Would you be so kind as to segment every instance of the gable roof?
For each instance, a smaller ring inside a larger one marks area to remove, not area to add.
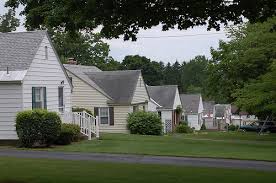
[[[28,70],[39,47],[43,39],[46,35],[46,31],[32,31],[30,32],[6,33],[0,33],[0,71],[6,71],[8,66],[9,71],[17,71]]]
[[[147,86],[147,88],[150,98],[151,98],[156,102],[162,106],[161,108],[166,109],[173,109],[174,101],[175,101],[175,97],[177,89],[177,85],[164,85],[162,86]]]
[[[85,72],[86,75],[93,81],[106,93],[112,98],[112,103],[125,104],[131,103],[132,101],[137,84],[139,76],[142,72],[139,70],[127,70],[123,71],[113,71],[91,72]]]
[[[184,109],[186,113],[198,113],[200,100],[201,95],[199,94],[180,94],[180,97],[183,108]]]
[[[205,115],[206,114],[213,114],[214,107],[215,103],[215,101],[203,101],[203,106]]]

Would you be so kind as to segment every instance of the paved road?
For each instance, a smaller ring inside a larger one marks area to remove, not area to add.
[[[157,156],[130,155],[120,154],[91,153],[71,153],[59,152],[37,151],[11,150],[7,149],[0,149],[0,157],[6,157],[29,158],[42,158],[51,159],[74,160],[99,161],[102,162],[112,162],[131,163],[154,164],[177,165],[184,166],[207,167],[228,168],[247,169],[251,169],[267,171],[276,171],[276,162],[257,161],[245,160],[218,159],[210,158],[197,158],[179,157]]]

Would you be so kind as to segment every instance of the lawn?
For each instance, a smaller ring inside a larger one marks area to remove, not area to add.
[[[242,183],[247,182],[254,183],[267,181],[271,182],[276,179],[276,175],[275,172],[264,172],[252,170],[246,170],[207,168],[184,167],[180,166],[156,165],[131,164],[113,163],[106,163],[79,161],[50,160],[42,159],[27,159],[5,158],[0,158],[0,183],[62,183],[84,183],[88,182],[111,183],[139,183],[143,182],[174,183],[192,182],[201,183],[201,182],[208,183],[222,182],[227,183]]]
[[[178,134],[166,136],[144,136],[124,134],[103,134],[100,140],[84,141],[70,145],[57,147],[48,150],[61,151],[88,152],[111,153],[138,154],[151,155],[183,156],[202,157],[233,158],[236,159],[248,159],[259,160],[276,161],[276,135],[274,134],[259,136],[255,133],[238,133],[216,132],[205,132],[205,133],[182,135]]]

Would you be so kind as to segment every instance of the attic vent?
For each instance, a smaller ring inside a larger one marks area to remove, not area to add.
[[[45,59],[48,60],[48,48],[49,47],[45,46]]]

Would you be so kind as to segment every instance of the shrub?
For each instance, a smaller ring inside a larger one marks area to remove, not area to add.
[[[132,134],[151,135],[161,135],[162,133],[162,123],[160,118],[157,114],[149,112],[139,111],[137,112],[136,112],[129,114],[127,121],[128,123],[128,128]]]
[[[228,126],[228,131],[234,131],[238,130],[239,127],[232,124]]]
[[[56,144],[62,145],[66,145],[71,144],[71,142],[79,141],[80,139],[80,127],[78,125],[70,124],[62,124],[61,128],[61,132],[57,140],[56,139]]]
[[[203,123],[200,130],[206,130],[207,129],[205,123]]]
[[[75,107],[73,109],[72,107],[72,112],[83,112],[84,111],[88,113],[93,116],[93,114],[91,110],[85,108]]]
[[[187,125],[182,123],[183,124],[178,125],[176,129],[176,132],[179,133],[192,133],[193,131],[194,130]]]
[[[26,111],[20,112],[17,114],[16,121],[16,129],[18,137],[20,142],[23,147],[32,147],[35,145],[44,145],[49,146],[55,141],[58,136],[60,132],[61,126],[61,120],[58,114],[44,110],[29,110],[31,111]]]

